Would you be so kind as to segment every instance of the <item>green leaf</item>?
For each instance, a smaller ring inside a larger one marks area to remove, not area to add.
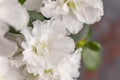
[[[22,4],[24,4],[26,0],[20,0],[18,1]]]
[[[45,20],[44,16],[42,14],[35,11],[28,11],[29,14],[32,21],[38,20],[37,19],[41,21]]]
[[[46,19],[45,18],[42,14],[35,11],[28,11],[28,12],[30,16],[29,26],[33,26],[32,23],[33,21],[38,20],[42,21]]]
[[[84,47],[83,50],[82,54],[83,62],[84,65],[87,70],[93,71],[98,69],[101,63],[102,56],[101,55],[102,50],[101,45],[96,42],[87,42]]]
[[[74,35],[73,33],[71,36],[77,44],[78,43],[80,42],[78,41],[85,40],[89,41],[90,40],[92,36],[92,32],[91,27],[92,26],[88,25],[85,24],[83,28],[79,33]]]
[[[17,34],[20,34],[20,32],[15,30],[14,28],[10,26],[9,32]]]

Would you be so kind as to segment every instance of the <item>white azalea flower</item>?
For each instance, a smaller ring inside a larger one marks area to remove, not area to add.
[[[24,62],[26,62],[27,68],[29,73],[34,73],[35,75],[39,73],[41,76],[44,72],[44,71],[54,67],[59,64],[64,57],[69,55],[74,52],[75,44],[72,38],[68,37],[67,38],[64,34],[64,26],[63,28],[64,24],[61,21],[57,20],[58,21],[54,20],[49,20],[51,21],[39,22],[41,21],[36,21],[33,23],[34,27],[32,31],[30,30],[25,30],[22,32],[24,35],[26,39],[26,40],[22,45],[25,50],[23,52],[24,58]],[[60,23],[62,24],[59,24]]]
[[[16,67],[11,66],[11,65],[8,59],[3,57],[0,57],[0,80],[25,80],[25,77],[21,75],[21,70],[14,68]]]
[[[42,7],[42,0],[26,0],[26,2],[22,5],[28,10],[35,10],[39,11],[40,7]]]
[[[25,7],[22,7],[18,1],[19,0],[0,0],[0,20],[1,20],[14,27],[16,28],[14,29],[20,30],[27,26],[29,19],[29,17],[27,11],[23,8]]]
[[[103,16],[103,7],[102,0],[44,0],[44,2],[43,2],[45,6],[42,8],[41,9],[41,13],[42,11],[43,15],[49,18],[50,17],[54,17],[60,15],[62,15],[63,21],[70,32],[74,33],[78,33],[78,31],[80,31],[82,29],[83,25],[83,23],[90,24],[92,24],[101,19],[101,16]]]

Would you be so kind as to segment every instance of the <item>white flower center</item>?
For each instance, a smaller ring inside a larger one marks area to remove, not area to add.
[[[34,52],[39,56],[43,56],[49,53],[47,42],[47,40],[43,39],[37,40],[38,42],[35,43],[32,47]]]
[[[53,69],[46,69],[45,68],[44,73],[49,74],[53,74]]]
[[[47,44],[45,42],[42,42],[40,43],[41,47],[42,48],[44,49],[47,48]]]
[[[71,8],[76,8],[76,4],[72,1],[70,1],[69,3],[68,1],[68,6]]]
[[[67,5],[71,8],[76,8],[76,5],[74,1],[68,0],[64,0],[64,3],[68,2],[67,3]]]

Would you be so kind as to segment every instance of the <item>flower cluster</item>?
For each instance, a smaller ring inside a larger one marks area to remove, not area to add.
[[[81,30],[84,26],[84,24],[92,24],[100,20],[103,15],[103,5],[101,0],[26,0],[23,5],[19,2],[25,0],[0,0],[0,80],[77,80],[77,79],[80,75],[80,71],[79,71],[81,63],[81,57],[82,47],[77,48],[74,39],[69,35],[74,34],[76,34],[81,31]],[[32,22],[32,26],[28,26],[28,23],[30,20],[31,15],[28,14],[28,11],[35,11],[42,14],[45,18],[44,21],[36,20]],[[15,33],[9,30],[13,27],[16,31],[20,32],[19,33]]]

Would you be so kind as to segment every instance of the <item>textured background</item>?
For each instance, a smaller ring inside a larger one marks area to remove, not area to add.
[[[84,68],[82,65],[81,71],[81,75],[79,80],[120,80],[120,0],[103,0],[104,6],[105,14],[101,21],[100,22],[93,25],[93,39],[96,40],[101,43],[104,49],[102,54],[103,54],[102,64],[100,68],[100,69],[95,72],[90,72],[84,69]]]

